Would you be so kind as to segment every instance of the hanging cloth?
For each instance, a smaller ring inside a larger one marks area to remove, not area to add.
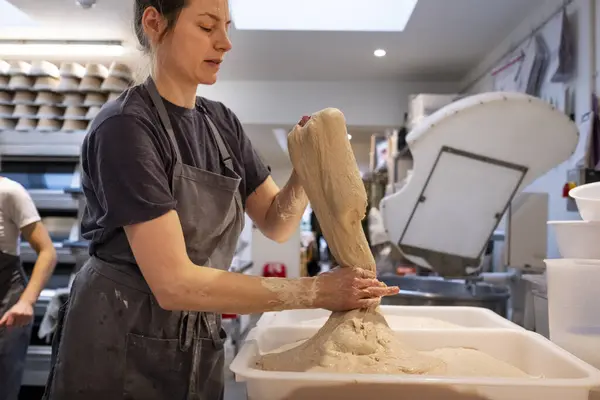
[[[555,69],[551,73],[551,77],[550,81],[554,83],[564,83],[569,81],[573,75],[575,63],[574,35],[565,9],[563,9],[560,18],[561,18],[558,57],[558,62]]]

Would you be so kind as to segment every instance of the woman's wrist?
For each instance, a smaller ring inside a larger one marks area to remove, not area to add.
[[[307,277],[305,278],[300,278],[301,294],[298,298],[299,304],[298,303],[299,308],[310,309],[319,308],[319,303],[318,284],[319,280],[318,277]]]
[[[316,277],[309,278],[290,279],[280,278],[261,278],[262,286],[274,294],[276,298],[276,307],[278,310],[301,309],[307,309],[318,308],[319,300],[318,302],[317,289],[318,283]]]
[[[295,170],[294,168],[287,183],[292,186],[297,193],[298,193],[299,189],[303,195],[304,193],[304,189],[301,183],[300,177],[299,176]]]

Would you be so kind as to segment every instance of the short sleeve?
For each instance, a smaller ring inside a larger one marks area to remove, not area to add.
[[[97,201],[98,210],[94,210],[99,227],[112,229],[156,219],[176,207],[176,202],[170,189],[170,180],[167,171],[166,150],[158,139],[155,129],[147,120],[131,115],[119,115],[108,118],[87,137],[82,150],[82,161],[84,172],[89,180]],[[88,207],[95,206],[90,201]]]
[[[27,191],[23,186],[17,184],[11,192],[10,199],[11,208],[10,217],[13,223],[21,229],[33,223],[41,220],[41,219],[34,202]]]
[[[270,176],[270,169],[264,162],[253,146],[250,140],[246,134],[240,122],[233,112],[230,112],[234,121],[236,131],[238,132],[239,137],[241,154],[243,159],[244,167],[246,190],[246,199]]]

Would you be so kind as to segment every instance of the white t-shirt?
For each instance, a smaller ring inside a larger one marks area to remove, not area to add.
[[[19,255],[19,250],[20,232],[22,228],[30,224],[41,220],[40,216],[31,197],[25,188],[19,183],[4,177],[0,177],[0,251],[13,255]]]

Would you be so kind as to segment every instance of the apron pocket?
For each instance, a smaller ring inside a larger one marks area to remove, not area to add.
[[[193,354],[191,350],[184,352],[179,349],[179,339],[157,339],[129,333],[127,337],[124,384],[124,399],[131,400],[162,400],[170,398],[179,399],[187,398]]]

